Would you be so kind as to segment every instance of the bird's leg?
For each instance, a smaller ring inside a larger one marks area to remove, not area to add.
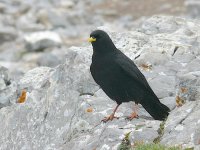
[[[103,118],[105,119],[100,120],[105,123],[106,122],[110,120],[111,121],[115,118],[119,119],[118,118],[120,117],[116,117],[115,114],[115,113],[118,108],[120,104],[117,104],[117,105],[114,110],[112,114],[110,116]]]
[[[133,107],[133,111],[130,116],[129,115],[127,119],[131,120],[135,118],[138,118],[139,117],[137,113],[138,109],[139,108],[137,103],[135,103]]]

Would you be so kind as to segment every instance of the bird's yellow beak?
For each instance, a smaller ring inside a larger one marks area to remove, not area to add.
[[[90,37],[89,39],[88,37],[88,42],[92,42],[91,43],[96,41],[96,38]]]

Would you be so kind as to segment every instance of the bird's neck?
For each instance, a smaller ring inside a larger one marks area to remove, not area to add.
[[[114,44],[113,42],[109,42],[111,43],[98,44],[94,44],[93,47],[93,54],[100,54],[104,55],[109,53],[112,52],[116,51],[117,49]]]

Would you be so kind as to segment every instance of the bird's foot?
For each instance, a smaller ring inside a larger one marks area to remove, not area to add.
[[[132,112],[134,113],[130,113],[132,114],[126,118],[129,120],[133,120],[131,119],[137,118],[138,120],[139,117],[137,113],[136,112]]]
[[[111,122],[114,118],[119,119],[119,117],[114,116],[114,114],[109,115],[111,116],[105,117],[104,119],[100,120],[105,123],[109,121],[110,120]]]

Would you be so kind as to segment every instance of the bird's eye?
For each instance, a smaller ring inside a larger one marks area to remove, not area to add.
[[[100,37],[100,35],[93,35],[92,38],[94,38],[99,39]]]

